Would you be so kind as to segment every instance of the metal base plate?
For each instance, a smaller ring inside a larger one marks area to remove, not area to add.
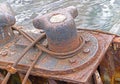
[[[44,70],[46,73],[53,74],[66,74],[75,72],[80,70],[86,67],[87,66],[94,60],[96,52],[97,52],[98,48],[98,42],[96,38],[91,34],[83,31],[84,32],[80,31],[82,32],[78,32],[79,37],[80,36],[86,41],[84,45],[77,54],[72,57],[64,59],[58,59],[53,56],[50,55],[45,53],[40,57],[42,58],[38,61],[37,66],[38,64],[37,68]]]
[[[86,43],[82,50],[81,48],[81,50],[80,53],[75,56],[71,57],[72,58],[62,59],[57,59],[44,53],[39,59],[37,63],[31,73],[31,74],[45,77],[49,77],[61,80],[63,80],[75,83],[85,83],[90,77],[94,71],[98,66],[111,42],[114,36],[115,35],[109,35],[96,32],[91,32],[80,30],[81,35],[86,39]],[[20,47],[21,46],[16,46],[14,42],[13,43],[9,43],[9,44],[2,48],[1,52],[5,51],[6,50],[8,52],[6,56],[4,56],[0,54],[0,68],[4,68],[3,69],[9,64],[13,64],[18,57],[23,51],[25,47],[24,46]],[[19,63],[17,67],[16,66],[17,70],[18,70],[22,72],[26,72],[27,71],[29,67],[32,62],[31,58],[32,58],[38,53],[38,49],[34,48],[30,50]],[[99,44],[99,48],[98,46]]]

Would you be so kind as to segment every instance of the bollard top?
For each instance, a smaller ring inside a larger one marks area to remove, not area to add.
[[[6,27],[7,26],[8,27],[14,25],[16,21],[15,17],[11,8],[10,5],[9,5],[6,3],[1,3],[0,6],[0,27]]]
[[[77,8],[73,6],[69,6],[69,7],[62,9],[60,9],[56,11],[51,12],[51,13],[40,16],[38,16],[33,20],[33,24],[35,28],[42,29],[46,28],[47,26],[48,25],[52,27],[54,26],[52,25],[56,26],[57,25],[61,25],[67,22],[69,22],[69,21],[74,19],[78,14]]]
[[[56,23],[59,22],[57,23],[62,22],[66,19],[66,16],[62,14],[57,14],[53,15],[50,19],[50,22],[52,23]]]

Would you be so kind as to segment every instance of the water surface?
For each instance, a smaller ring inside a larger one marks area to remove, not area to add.
[[[79,14],[75,20],[77,27],[82,28],[99,29],[104,31],[108,31],[111,30],[112,32],[111,28],[115,27],[115,25],[120,23],[120,1],[118,0],[5,0],[7,1],[1,0],[0,2],[6,2],[10,3],[14,11],[15,11],[17,22],[18,25],[22,25],[28,28],[32,28],[33,27],[32,23],[32,19],[36,17],[38,15],[42,15],[47,13],[58,9],[59,8],[64,8],[72,5],[73,6],[77,7]],[[119,26],[117,26],[118,29],[117,33],[119,33]]]

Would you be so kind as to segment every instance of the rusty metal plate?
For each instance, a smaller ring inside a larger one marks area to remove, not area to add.
[[[75,55],[72,57],[64,59],[58,59],[53,56],[52,56],[48,54],[44,54],[40,60],[39,60],[37,64],[37,68],[39,68],[45,71],[47,72],[45,73],[58,74],[66,74],[74,72],[80,70],[84,68],[91,63],[92,59],[93,60],[98,49],[98,42],[96,38],[91,34],[84,31],[80,31],[82,32],[78,32],[79,36],[80,36],[86,41],[82,49],[80,49],[79,53],[76,55]]]
[[[79,52],[78,54],[72,57],[64,59],[58,59],[53,56],[51,56],[48,54],[44,53],[41,57],[41,58],[37,63],[37,65],[36,63],[38,69],[42,69],[40,70],[47,72],[45,73],[58,74],[66,74],[78,71],[79,70],[84,68],[91,63],[92,59],[93,60],[98,49],[98,42],[96,38],[91,34],[83,31],[79,31],[81,32],[78,32],[79,37],[80,36],[86,41],[83,47]],[[2,61],[8,60],[10,61],[14,61],[15,58],[22,53],[22,52],[25,47],[24,46],[20,47],[22,46],[17,46],[15,43],[15,46],[11,46],[8,50],[10,49],[9,53],[13,53],[11,52],[13,51],[10,51],[14,49],[15,50],[14,54],[12,54],[12,57],[11,54],[8,55],[10,56],[6,57],[5,58],[4,56]],[[31,49],[30,52],[27,53],[27,54],[21,61],[22,64],[26,64],[27,66],[27,62],[30,63],[32,62],[26,61],[30,59],[30,57],[34,56],[36,52],[35,50],[37,49]],[[23,38],[20,38],[20,40],[22,39],[22,41],[26,41],[26,42],[21,42],[21,44],[24,43],[23,46],[25,43],[29,43],[28,42],[29,41],[23,40]],[[17,44],[19,42],[18,40]],[[27,57],[29,58],[26,58]]]
[[[104,34],[97,32],[80,31],[82,30],[78,31],[84,36],[87,36],[85,37],[87,42],[88,41],[90,40],[91,42],[86,43],[86,46],[83,47],[83,51],[85,49],[88,44],[89,43],[93,42],[92,46],[91,46],[87,47],[87,48],[91,49],[89,53],[84,53],[86,54],[86,55],[84,55],[82,59],[88,60],[86,61],[77,62],[79,63],[78,67],[80,68],[75,69],[74,67],[77,67],[74,65],[78,65],[73,61],[75,60],[71,60],[72,64],[66,59],[59,59],[60,60],[67,60],[67,63],[71,64],[71,65],[73,68],[73,72],[71,68],[62,68],[61,71],[57,71],[58,73],[58,75],[55,70],[51,68],[51,71],[50,68],[45,70],[44,68],[39,68],[45,65],[40,64],[40,62],[44,61],[45,64],[46,60],[49,66],[52,66],[52,63],[54,61],[59,60],[55,58],[52,61],[48,60],[45,59],[52,58],[51,56],[47,56],[45,53],[41,56],[40,57],[37,63],[34,67],[34,68],[31,72],[32,75],[42,76],[45,77],[54,78],[60,80],[62,80],[75,83],[83,83],[87,82],[92,75],[94,71],[95,71],[103,57],[112,40],[114,36],[115,35],[110,35]],[[25,47],[16,46],[15,44],[17,41],[10,43],[2,48],[0,56],[0,68],[2,68],[4,69],[7,65],[12,64],[15,62],[15,61],[20,55],[23,51]],[[32,62],[31,58],[32,58],[38,53],[38,49],[34,48],[32,48],[25,56],[20,62],[16,68],[18,71],[25,72],[27,71]],[[80,55],[81,54],[75,56],[72,58],[78,59],[77,57],[80,57]],[[66,74],[66,70],[67,71],[66,69],[70,70],[71,72],[67,72],[70,74]],[[96,51],[92,50],[95,48],[96,49],[98,49],[98,51]],[[5,53],[1,53],[5,51],[7,52],[7,54]],[[87,37],[92,38],[87,40]],[[82,49],[80,53],[84,54],[83,53]],[[87,54],[90,56],[87,57]],[[85,51],[89,51],[89,50],[85,50]],[[90,54],[89,54],[90,52],[93,52]],[[88,34],[89,36],[85,35]],[[91,41],[92,40],[91,39],[94,40],[94,41]],[[98,45],[95,44],[98,43]],[[61,73],[62,71],[62,74],[59,73]],[[98,46],[99,44],[99,48]],[[92,48],[90,47],[94,47]],[[69,57],[68,59],[70,59]],[[65,74],[64,72],[65,70]],[[96,55],[95,53],[96,52]],[[93,55],[94,54],[94,57]],[[80,59],[78,60],[79,61]]]

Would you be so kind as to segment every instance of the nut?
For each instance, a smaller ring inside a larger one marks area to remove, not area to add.
[[[30,57],[30,60],[33,61],[35,60],[36,56],[35,54],[34,56]]]
[[[86,38],[85,41],[88,42],[90,41],[90,38]]]
[[[77,60],[75,59],[69,59],[69,61],[71,64],[76,63]]]
[[[0,55],[5,56],[7,56],[8,52],[9,51],[2,51],[1,50]]]

